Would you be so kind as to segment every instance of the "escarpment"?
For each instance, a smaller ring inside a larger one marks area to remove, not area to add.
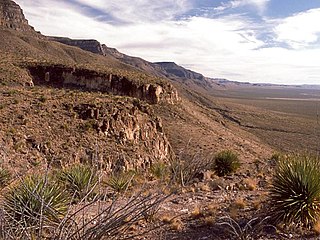
[[[104,55],[104,51],[102,45],[97,40],[89,39],[90,40],[82,39],[78,39],[78,40],[67,38],[61,37],[57,37],[51,36],[47,38],[50,40],[60,42],[60,43],[80,48],[83,50],[91,52],[97,54]]]
[[[132,80],[127,77],[117,75],[110,73],[103,73],[85,69],[74,68],[61,65],[53,65],[45,66],[38,65],[34,66],[29,66],[28,69],[35,85],[49,85],[59,87],[74,87],[92,91],[96,91],[132,97],[146,101],[151,104],[157,104],[163,102],[173,104],[179,101],[179,97],[176,89],[169,83],[164,82],[159,84],[150,82],[145,82],[137,80]]]
[[[5,28],[7,28],[19,31],[30,31],[30,32],[34,31],[33,27],[30,26],[24,15],[22,10],[19,5],[14,2],[10,0],[0,0],[0,27]]]
[[[111,103],[95,104],[82,104],[78,105],[73,108],[80,119],[90,123],[92,128],[99,134],[102,135],[116,143],[117,149],[121,149],[121,147],[126,146],[127,150],[119,159],[119,156],[111,161],[104,162],[109,169],[118,170],[138,168],[146,169],[151,166],[151,164],[157,161],[161,161],[165,162],[173,158],[174,156],[169,143],[164,133],[161,120],[160,118],[156,117],[150,107],[139,102],[140,101],[127,102],[118,102],[117,106]],[[129,158],[125,156],[132,152]]]

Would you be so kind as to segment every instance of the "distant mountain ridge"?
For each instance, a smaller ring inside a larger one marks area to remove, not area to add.
[[[145,60],[141,58],[127,55],[120,52],[117,49],[108,47],[96,40],[80,40],[61,37],[47,37],[51,40],[59,42],[68,45],[78,47],[84,50],[101,55],[114,57],[124,63],[155,76],[167,78],[174,81],[188,85],[197,85],[206,88],[211,87],[212,84],[210,80],[201,74],[185,68],[180,66],[173,62],[157,62],[153,63]]]

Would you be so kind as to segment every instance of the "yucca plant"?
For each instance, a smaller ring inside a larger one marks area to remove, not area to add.
[[[273,215],[276,221],[292,224],[304,225],[310,227],[319,219],[320,215],[320,158],[307,155],[302,156],[300,155],[292,155],[283,160],[278,163],[278,167],[274,176],[270,192],[271,201],[273,208]]]
[[[89,195],[93,192],[93,188],[97,185],[98,179],[96,171],[93,167],[87,165],[83,165],[79,164],[80,165],[75,165],[62,171],[58,176],[58,177],[62,182],[66,188],[67,191],[73,196],[74,196],[74,199],[78,201],[81,200]]]
[[[158,179],[166,179],[164,178],[168,177],[168,166],[163,162],[157,162],[153,164],[152,164],[150,168],[150,173],[151,171],[152,176]]]
[[[230,150],[225,150],[220,152],[215,156],[214,161],[214,170],[217,175],[221,177],[222,176],[230,175],[231,174],[235,172],[240,167],[240,163],[237,154]]]
[[[132,172],[116,172],[118,173],[113,173],[108,179],[106,183],[109,187],[110,187],[115,191],[119,193],[122,192],[126,191],[129,188],[135,174]]]
[[[35,176],[33,177],[27,177],[24,179],[17,185],[11,188],[3,197],[3,208],[6,218],[10,224],[10,227],[16,227],[22,230],[28,228],[38,228],[41,224],[48,225],[59,223],[61,219],[63,219],[68,209],[70,198],[69,196],[58,183],[51,180],[46,177]]]

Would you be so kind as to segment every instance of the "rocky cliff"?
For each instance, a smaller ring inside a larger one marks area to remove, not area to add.
[[[151,104],[157,104],[163,102],[171,104],[177,103],[180,100],[176,89],[170,84],[165,82],[159,83],[145,82],[130,80],[126,77],[117,75],[110,73],[109,74],[85,69],[67,67],[62,65],[51,65],[45,66],[37,65],[35,66],[29,66],[28,69],[33,80],[33,83],[37,85],[49,85],[57,87],[77,87],[92,91],[96,91],[110,93],[117,95],[128,96],[140,99],[146,101]]]
[[[87,40],[83,39],[79,40],[62,37],[57,37],[51,36],[47,38],[50,40],[55,41],[71,46],[73,46],[81,48],[83,50],[98,54],[103,55],[105,55],[102,45],[96,40]]]
[[[33,27],[30,26],[24,15],[22,10],[19,5],[14,2],[10,0],[0,0],[0,27],[5,28],[7,28],[19,31],[28,31],[32,32],[34,31]]]

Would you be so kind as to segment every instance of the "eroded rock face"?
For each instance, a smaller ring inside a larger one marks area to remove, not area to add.
[[[91,123],[91,127],[99,134],[103,134],[109,139],[121,146],[131,146],[136,151],[132,151],[130,158],[126,157],[116,158],[109,162],[105,163],[108,169],[117,170],[139,169],[137,168],[147,169],[153,163],[159,161],[166,162],[174,157],[172,150],[163,130],[161,119],[155,116],[150,107],[142,104],[138,100],[130,104],[117,104],[117,107],[111,104],[106,103],[100,104],[83,104],[73,107],[73,109],[77,114],[80,119]]]
[[[30,26],[24,15],[22,10],[19,5],[14,2],[10,0],[0,0],[0,27],[7,28],[19,31],[34,31],[33,27]]]
[[[67,45],[72,46],[78,47],[86,51],[88,51],[97,54],[104,55],[103,49],[101,43],[96,40],[88,39],[90,40],[84,40],[86,39],[80,40],[76,40],[68,38],[60,37],[48,37],[49,40],[56,41]]]
[[[129,80],[128,78],[111,74],[101,73],[84,69],[77,69],[59,65],[54,65],[50,66],[35,66],[29,67],[30,74],[33,78],[34,84],[43,84],[61,87],[74,87],[83,88],[89,90],[111,93],[117,95],[128,96],[137,98],[146,101],[151,104],[156,104],[162,102],[173,104],[179,101],[178,93],[172,85],[168,83],[163,83],[162,85],[155,83],[141,83],[143,82]]]

